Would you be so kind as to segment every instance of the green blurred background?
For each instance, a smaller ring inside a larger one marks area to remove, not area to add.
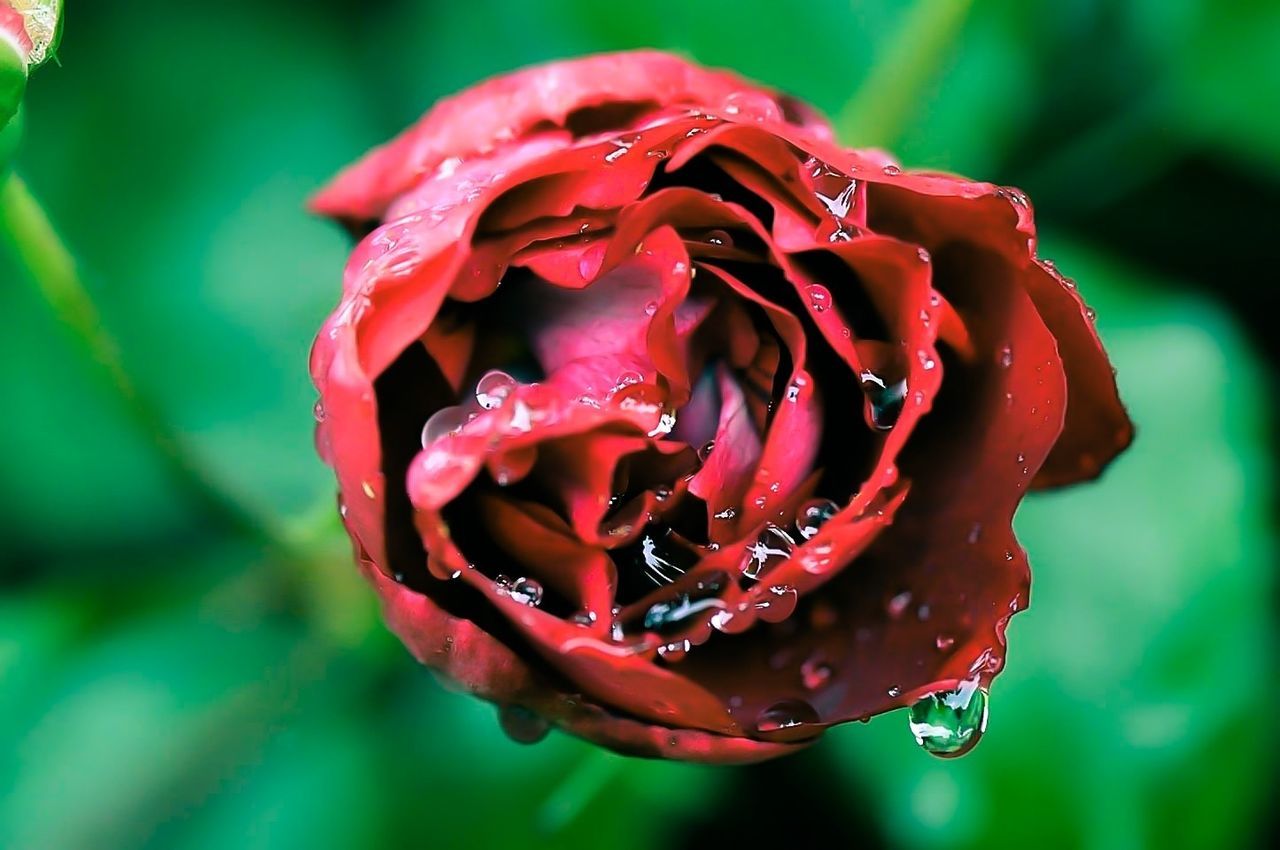
[[[121,399],[14,261],[0,251],[0,381],[7,409],[0,419],[0,847],[29,848],[676,847],[764,840],[877,847],[1188,847],[1249,845],[1276,838],[1276,588],[1274,254],[1280,201],[1280,3],[1203,1],[835,0],[593,4],[580,0],[445,3],[233,2],[71,3],[58,66],[41,68],[30,84],[18,169],[63,233],[134,381],[244,514],[228,514],[181,482],[132,406]],[[990,731],[972,756],[946,763],[917,750],[900,714],[836,730],[804,754],[761,766],[721,770],[616,758],[558,734],[531,748],[507,741],[487,704],[444,692],[383,629],[333,519],[333,479],[311,452],[313,394],[304,368],[312,334],[335,300],[348,239],[302,210],[305,197],[346,161],[407,125],[437,98],[494,73],[544,59],[639,46],[667,47],[795,92],[836,118],[847,143],[889,145],[904,162],[1022,186],[1034,199],[1047,255],[1080,282],[1114,358],[1140,438],[1098,484],[1028,499],[1017,521],[1036,572],[1032,607],[1012,622],[1009,667],[993,686]]]

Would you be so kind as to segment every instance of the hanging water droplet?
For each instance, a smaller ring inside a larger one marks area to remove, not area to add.
[[[817,499],[804,503],[797,512],[796,521],[796,529],[800,536],[807,540],[816,535],[824,524],[839,511],[839,506],[833,501],[826,499]]]
[[[715,441],[706,441],[697,451],[697,455],[699,460],[705,463],[715,447]]]
[[[324,403],[322,399],[318,399],[313,406],[313,412],[314,418],[317,423],[321,423],[325,421],[326,415],[326,411]]]
[[[866,395],[870,410],[872,423],[878,430],[890,430],[897,422],[907,394],[906,379],[887,384],[884,379],[868,370],[864,370],[860,375],[863,390]]]
[[[500,370],[494,369],[486,373],[481,377],[476,386],[475,395],[477,401],[482,408],[490,410],[500,407],[510,396],[517,385],[512,376]]]
[[[814,737],[820,733],[821,729],[815,725],[820,722],[820,717],[812,705],[802,700],[794,699],[786,699],[773,704],[761,711],[756,720],[756,731],[760,736],[769,740],[782,741],[796,741]]]
[[[543,588],[540,583],[532,579],[523,577],[518,579],[511,585],[509,593],[513,600],[531,607],[539,606],[543,596]]]
[[[795,541],[786,531],[771,523],[766,525],[754,543],[747,547],[747,558],[741,569],[744,576],[754,580],[789,558],[796,547]]]
[[[551,726],[544,718],[529,709],[514,705],[505,705],[499,708],[499,724],[504,733],[517,743],[528,744],[536,743],[545,738]]]
[[[976,677],[963,682],[956,690],[927,696],[912,705],[909,714],[909,728],[917,743],[928,752],[936,756],[947,758],[958,757],[970,751],[977,743],[986,728],[988,716],[987,694]]]

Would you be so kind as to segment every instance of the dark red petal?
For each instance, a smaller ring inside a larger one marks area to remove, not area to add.
[[[654,51],[637,51],[595,56],[537,66],[494,78],[438,103],[416,125],[346,169],[312,200],[312,208],[319,213],[350,220],[379,219],[394,199],[451,160],[466,160],[530,143],[530,138],[571,145],[574,131],[601,133],[627,130],[647,114],[679,107],[716,110],[736,120],[794,121],[821,136],[830,130],[810,109],[799,113],[785,108],[795,101],[777,102],[776,95],[729,72],[704,69],[675,56]],[[591,119],[587,128],[573,126],[574,115]]]
[[[763,760],[800,749],[804,744],[775,743],[722,735],[700,730],[673,728],[614,713],[578,695],[559,690],[512,649],[467,619],[451,616],[429,598],[390,580],[366,561],[361,569],[382,599],[386,623],[418,660],[455,687],[502,706],[515,705],[534,712],[568,732],[619,751],[641,756],[711,763],[736,764]]]
[[[1113,370],[1094,325],[1091,311],[1087,308],[1074,284],[1065,279],[1054,267],[1040,261],[1026,274],[1027,289],[1041,316],[1057,340],[1068,381],[1067,410],[1063,433],[1031,485],[1035,488],[1055,487],[1095,478],[1109,462],[1133,441],[1134,428],[1120,400]]]

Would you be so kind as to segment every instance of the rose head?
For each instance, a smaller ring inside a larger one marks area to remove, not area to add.
[[[751,761],[809,744],[825,727],[913,704],[912,729],[938,752],[961,752],[979,735],[987,684],[1003,665],[1007,619],[1026,605],[1030,574],[1010,521],[1026,491],[1094,477],[1132,438],[1109,363],[1074,285],[1036,255],[1031,209],[1020,192],[945,175],[904,172],[881,152],[839,148],[828,126],[807,106],[729,74],[646,51],[553,64],[500,77],[439,104],[409,131],[347,169],[313,203],[362,236],[347,265],[341,302],[320,332],[313,352],[318,452],[338,473],[342,514],[364,573],[382,598],[388,624],[420,660],[454,685],[503,706],[503,723],[516,737],[535,738],[549,723],[622,752],[706,761]]]

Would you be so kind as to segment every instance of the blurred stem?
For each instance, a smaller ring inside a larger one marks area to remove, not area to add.
[[[104,327],[97,308],[79,276],[74,259],[61,240],[42,207],[17,174],[9,174],[0,188],[0,238],[37,288],[40,296],[72,335],[105,383],[123,400],[128,415],[157,448],[176,484],[212,516],[232,531],[264,545],[273,554],[294,565],[309,561],[306,548],[280,524],[251,510],[212,477],[179,434],[167,425],[154,403],[139,391],[124,366],[115,340]]]
[[[574,822],[588,805],[595,799],[621,767],[625,759],[602,749],[592,747],[547,798],[538,814],[538,827],[545,834],[552,835],[560,832]]]
[[[890,147],[899,140],[909,120],[917,110],[924,90],[932,83],[960,32],[973,0],[917,0],[903,17],[900,25],[875,61],[868,75],[836,119],[837,134],[844,142],[861,147]]]

